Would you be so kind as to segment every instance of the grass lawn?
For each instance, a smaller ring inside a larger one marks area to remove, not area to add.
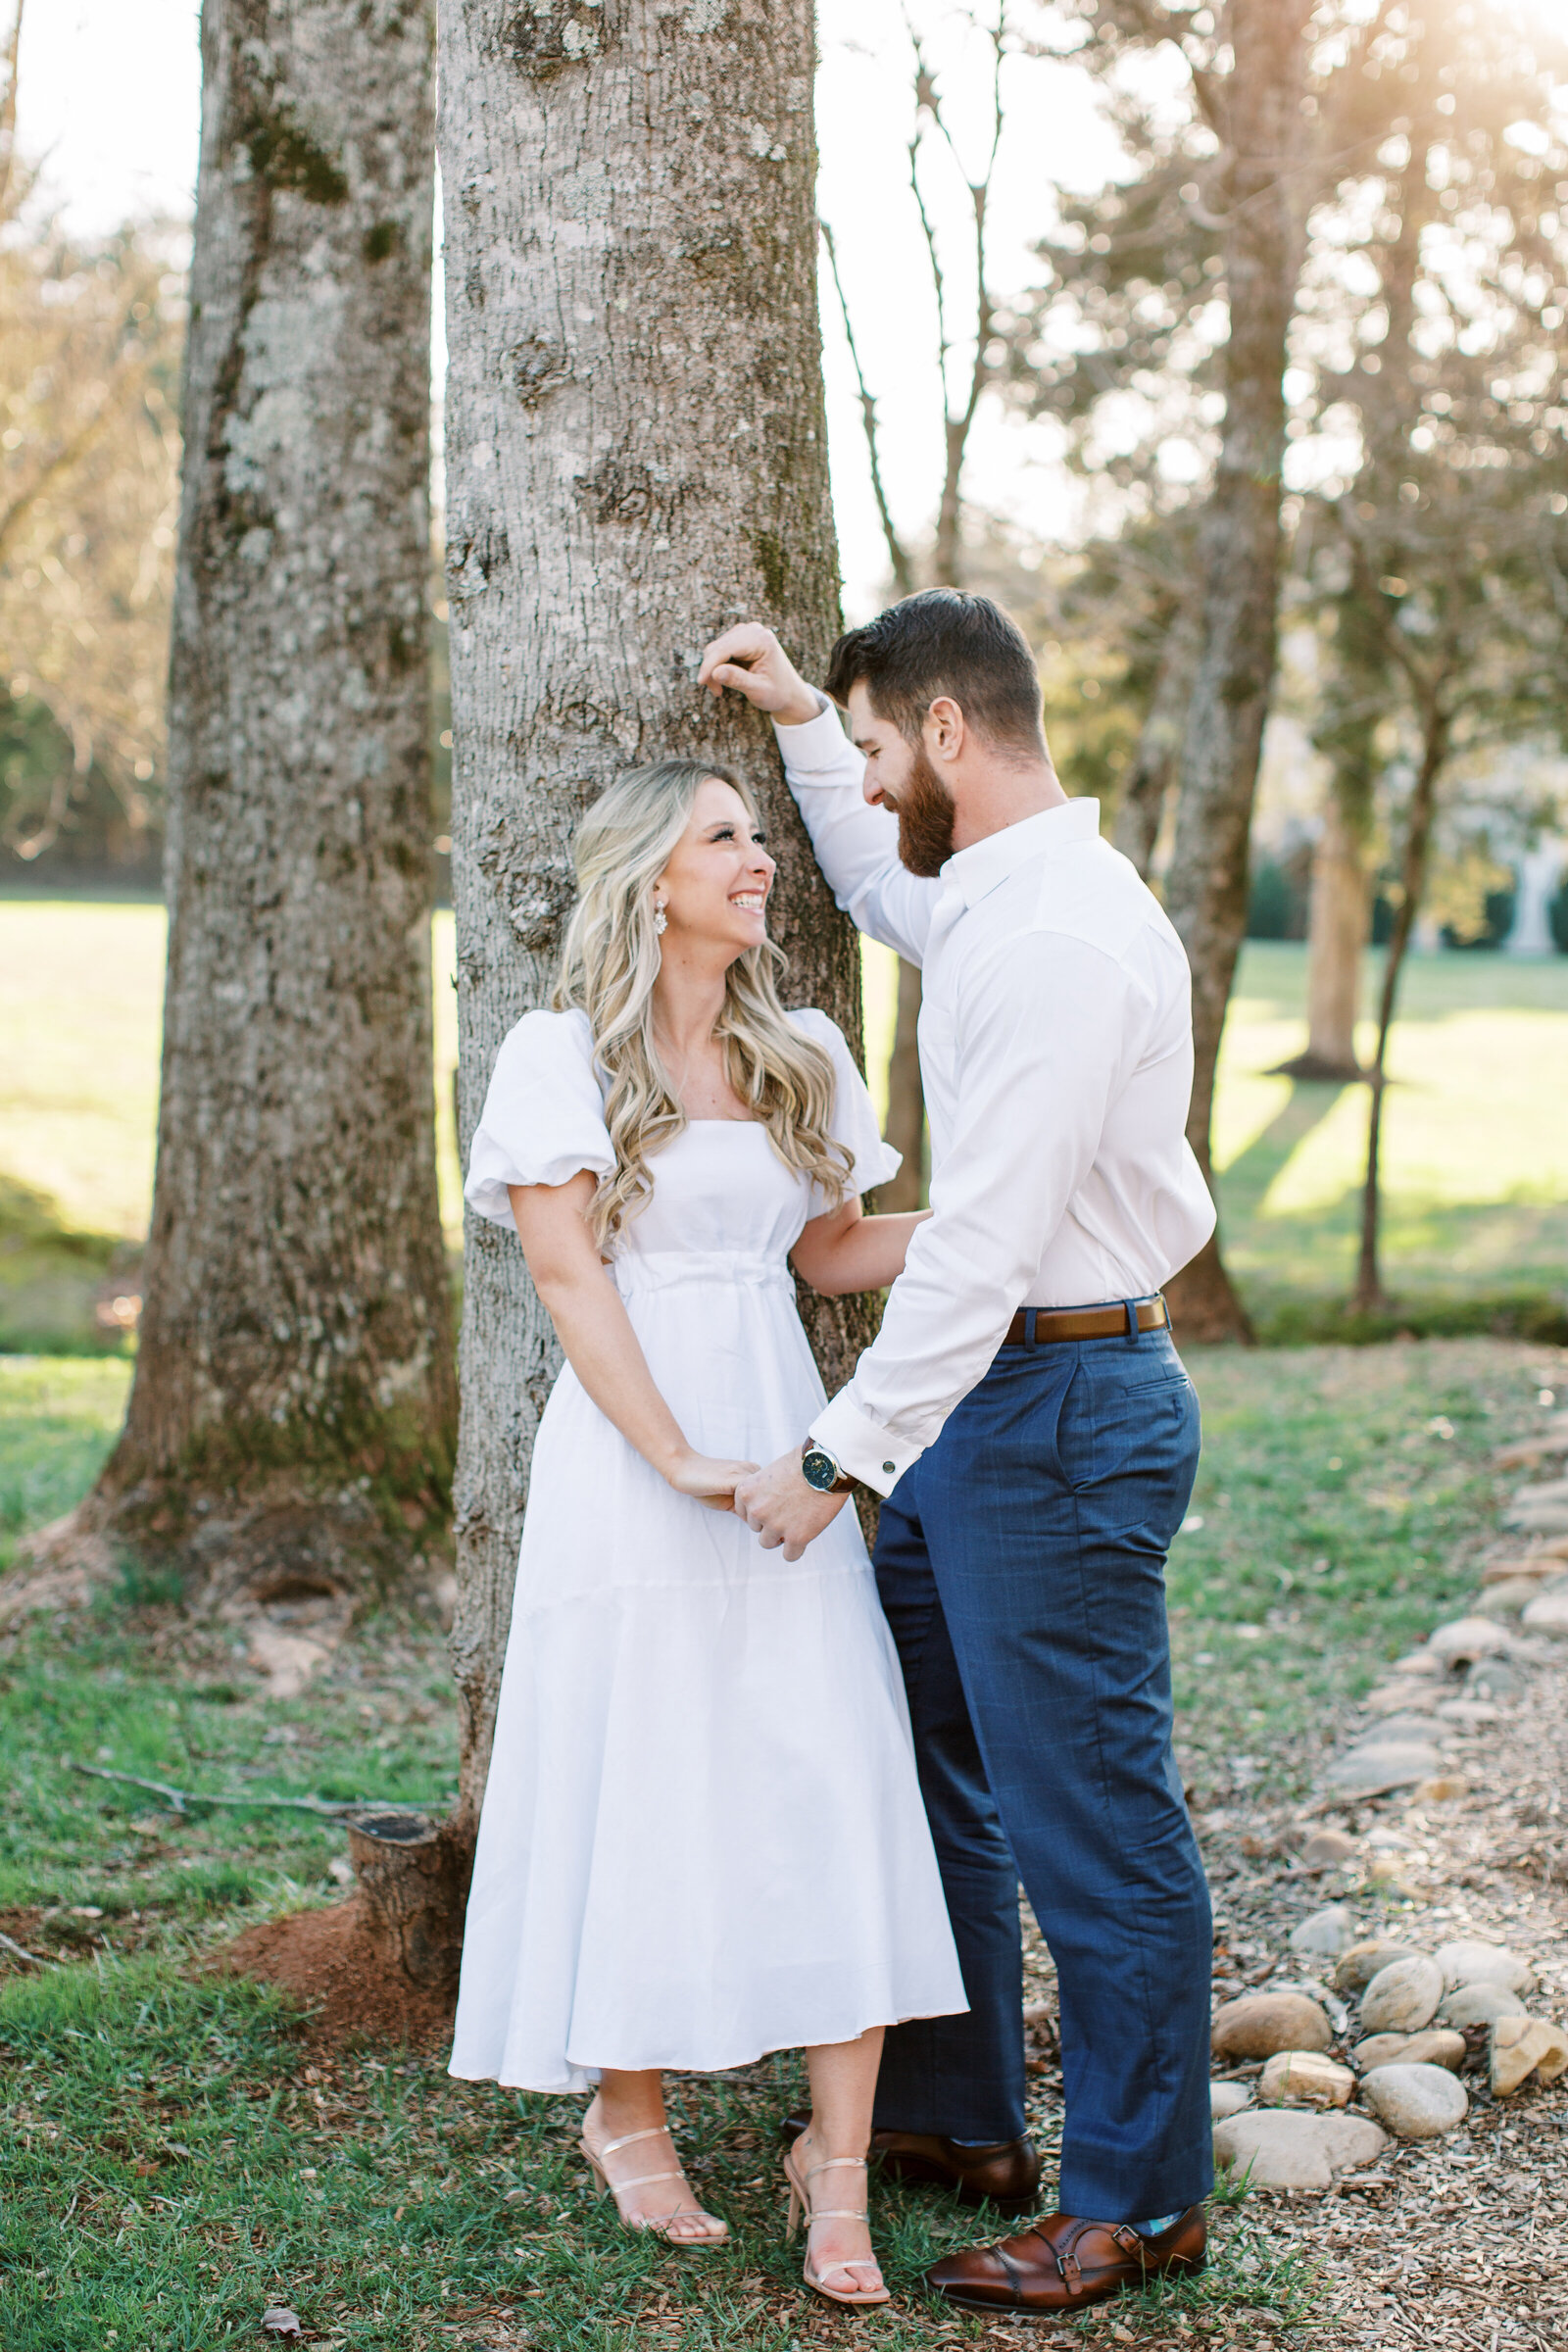
[[[161,906],[0,900],[0,1348],[121,1348],[123,1340],[94,1323],[95,1302],[114,1297],[117,1267],[145,1231],[151,1197],[164,928]],[[1521,963],[1492,954],[1413,957],[1391,1056],[1396,1081],[1386,1114],[1387,1275],[1415,1321],[1484,1315],[1490,1302],[1524,1302],[1560,1319],[1568,1308],[1568,1121],[1560,1108],[1568,1065],[1568,957]],[[1248,944],[1225,1036],[1215,1129],[1229,1259],[1266,1335],[1323,1334],[1350,1281],[1367,1104],[1362,1087],[1303,1086],[1267,1074],[1304,1043],[1305,950],[1298,945]],[[453,1132],[451,1080],[457,1046],[452,915],[436,914],[433,941],[438,1163],[449,1243],[461,1237],[461,1191]],[[881,1096],[893,1017],[893,958],[874,947],[866,952],[867,1043],[873,1093]]]
[[[272,1995],[194,1972],[191,1963],[251,1920],[337,1896],[342,1832],[288,1811],[171,1813],[145,1792],[77,1775],[74,1758],[209,1792],[439,1799],[452,1783],[456,1728],[442,1643],[388,1613],[362,1626],[304,1699],[273,1701],[210,1631],[129,1588],[86,1613],[32,1622],[0,1643],[0,1734],[10,1799],[0,1826],[0,1926],[20,1942],[75,1959],[62,1971],[0,1981],[0,2097],[10,2148],[0,2227],[0,2342],[11,2352],[202,2352],[256,2339],[263,2305],[282,2300],[340,2352],[434,2352],[434,2346],[751,2348],[768,2352],[844,2338],[918,2352],[984,2339],[984,2326],[930,2311],[914,2291],[919,2268],[977,2225],[946,2200],[879,2189],[877,2236],[900,2301],[892,2312],[850,2323],[808,2305],[782,2235],[771,2124],[798,2082],[793,2058],[679,2088],[680,2132],[699,2182],[737,2229],[730,2251],[684,2259],[625,2236],[593,2198],[572,2145],[578,2104],[450,2082],[436,2055],[378,2049],[326,2057]],[[1568,1401],[1568,1353],[1515,1342],[1464,1341],[1389,1348],[1195,1354],[1207,1437],[1202,1481],[1170,1572],[1181,1748],[1200,1811],[1240,1787],[1304,1794],[1316,1740],[1339,1707],[1467,1588],[1466,1564],[1492,1526],[1500,1486],[1486,1467],[1491,1448]],[[111,1443],[129,1370],[123,1361],[0,1360],[0,1565],[21,1532],[70,1506]],[[1167,2294],[1124,2301],[1085,2327],[1088,2341],[1169,2347],[1239,2320],[1244,2342],[1306,2340],[1253,2330],[1311,2321],[1313,2279],[1272,2250],[1266,2213],[1240,2204],[1216,2214],[1217,2258],[1204,2279]],[[1049,2149],[1056,2117],[1050,2077],[1038,2078],[1040,2128]]]

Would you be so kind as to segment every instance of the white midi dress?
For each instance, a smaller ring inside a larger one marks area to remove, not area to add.
[[[872,2026],[967,2007],[917,1782],[902,1680],[854,1508],[845,1506],[796,1564],[761,1546],[742,1521],[675,1494],[592,1403],[569,1367],[562,1369],[537,1429],[517,1580],[466,1923],[451,2074],[552,2093],[587,2088],[602,2068],[722,2071],[776,2049],[848,2039]],[[655,1379],[694,1447],[765,1464],[801,1442],[825,1396],[797,1312],[787,1251],[826,1201],[779,1160],[760,1123],[696,1120],[656,1157],[652,1200],[628,1221],[610,1268]],[[556,1184],[613,1164],[585,1015],[530,1012],[504,1041],[472,1150],[466,1197],[480,1215],[511,1225],[507,1184]],[[838,1079],[833,1130],[854,1156],[853,1189],[866,1190],[896,1167],[841,1033],[821,1012],[790,1016],[833,1056]]]

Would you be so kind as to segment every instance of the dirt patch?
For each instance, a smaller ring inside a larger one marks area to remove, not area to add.
[[[344,1903],[290,1915],[250,1928],[214,1957],[208,1966],[276,1985],[294,1995],[308,2009],[310,2038],[323,2046],[391,2041],[426,2049],[451,2036],[456,1991],[436,1991],[415,1984],[369,1936],[358,1895]]]

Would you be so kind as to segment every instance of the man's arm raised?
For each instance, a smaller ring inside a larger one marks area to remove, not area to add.
[[[708,646],[699,672],[699,682],[718,698],[726,688],[736,691],[782,726],[809,724],[821,711],[821,697],[800,677],[773,632],[761,625],[746,623],[731,628]]]
[[[899,858],[897,821],[887,809],[869,805],[863,794],[865,760],[847,738],[837,712],[796,671],[772,631],[759,624],[739,624],[715,640],[705,653],[698,679],[716,695],[731,688],[773,718],[788,782],[809,833],[815,857],[839,906],[861,931],[918,966],[922,962],[938,887],[909,873]]]

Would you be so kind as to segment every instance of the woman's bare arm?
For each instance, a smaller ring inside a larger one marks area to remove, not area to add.
[[[587,1395],[626,1440],[675,1490],[722,1509],[730,1508],[735,1482],[758,1465],[704,1456],[692,1448],[653,1378],[621,1298],[607,1276],[588,1220],[597,1180],[585,1169],[561,1186],[508,1186],[514,1216],[531,1276],[570,1364]]]
[[[834,1296],[889,1287],[903,1270],[909,1239],[930,1211],[910,1212],[864,1217],[858,1197],[853,1197],[838,1209],[807,1223],[790,1255],[802,1278],[822,1296]]]

